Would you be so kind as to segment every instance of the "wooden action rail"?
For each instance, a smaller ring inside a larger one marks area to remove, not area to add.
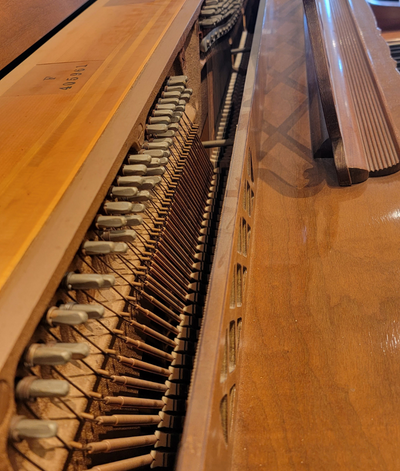
[[[241,386],[241,356],[243,341],[243,330],[251,313],[247,302],[250,261],[254,253],[254,217],[256,196],[260,182],[256,177],[257,163],[261,158],[263,99],[263,88],[259,86],[265,75],[266,66],[265,55],[266,45],[263,33],[264,22],[269,8],[268,1],[263,0],[259,4],[239,116],[222,211],[205,309],[195,368],[192,380],[183,434],[176,467],[177,471],[214,471],[222,469],[232,469],[234,447],[236,436],[237,399]]]
[[[390,56],[388,48],[376,26],[376,22],[368,5],[362,0],[351,2],[344,0],[337,0],[328,3],[321,1],[305,0],[304,5],[307,21],[307,39],[311,45],[312,52],[309,56],[308,72],[312,113],[312,129],[320,128],[315,118],[321,105],[327,131],[313,132],[313,144],[314,152],[318,151],[329,135],[340,185],[348,185],[366,180],[370,176],[384,175],[398,171],[400,167],[400,136],[399,132],[400,114],[400,101],[398,91],[400,84],[400,77]]]

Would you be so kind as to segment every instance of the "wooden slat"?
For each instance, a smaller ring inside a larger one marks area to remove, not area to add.
[[[370,180],[352,188],[338,188],[332,159],[313,160],[310,147],[304,57],[302,42],[302,7],[297,0],[270,2],[268,31],[268,67],[261,88],[265,87],[264,140],[257,176],[259,183],[257,189],[253,255],[251,262],[246,316],[242,336],[238,406],[234,429],[235,437],[234,470],[376,470],[395,471],[399,469],[400,414],[399,309],[399,278],[400,254],[398,249],[399,203],[397,196],[400,182],[398,174]],[[283,67],[281,51],[285,51],[286,63]]]
[[[142,70],[185,1],[159,0],[144,3],[128,2],[107,2],[103,0],[92,6],[0,84],[0,105],[2,109],[0,138],[2,142],[0,180],[0,216],[4,229],[0,237],[0,287],[2,286],[64,193]]]
[[[0,3],[0,42],[1,46],[0,51],[0,70],[2,69],[51,31],[88,1],[86,0],[68,0],[67,2],[59,0],[55,1],[49,0],[2,0]]]

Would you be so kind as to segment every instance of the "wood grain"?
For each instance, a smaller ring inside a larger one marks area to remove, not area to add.
[[[105,1],[96,3],[11,74],[5,78],[0,86],[0,102],[3,111],[1,119],[2,161],[0,174],[1,190],[0,216],[5,228],[1,237],[0,287],[4,284],[10,274],[55,207],[103,132],[182,6],[184,1],[159,0],[146,5],[134,4],[108,7]]]
[[[38,221],[37,234],[20,254],[20,258],[0,292],[0,373],[3,396],[8,405],[13,404],[13,388],[18,361],[78,248],[130,146],[143,140],[143,128],[149,110],[167,74],[182,72],[172,64],[184,45],[189,55],[198,50],[197,29],[193,27],[200,5],[198,0],[190,0],[182,3],[162,1],[150,10],[147,4],[134,2],[130,5],[112,6],[105,2],[86,12],[23,64],[2,82],[5,102],[9,103],[14,113],[19,113],[10,103],[20,107],[21,122],[25,119],[26,129],[15,120],[15,127],[7,125],[9,149],[27,182],[31,173],[31,191],[24,193],[24,183],[18,184],[19,176],[9,175],[16,180],[14,209],[19,205],[26,216],[36,203],[44,203],[36,208],[36,215],[42,218]],[[85,82],[65,91],[70,95],[60,95],[54,83],[81,51],[84,58],[91,54],[93,60],[74,62],[75,69],[84,68],[87,73]],[[0,469],[10,469],[6,453],[9,418],[16,410],[11,405],[0,419]],[[183,71],[194,77],[190,85],[197,85],[200,80],[199,68],[191,66]],[[52,67],[50,79],[38,84],[38,69]],[[2,207],[1,215],[8,211],[10,227],[20,216],[18,211]],[[28,139],[27,160],[20,162],[26,149],[16,148],[23,139]],[[21,234],[31,226],[21,219],[19,223]],[[131,21],[135,16],[147,21],[142,24]],[[43,87],[50,87],[51,93],[42,94]],[[102,11],[104,23],[96,23]],[[105,70],[100,68],[108,58],[109,63]],[[70,40],[70,47],[62,45],[64,40]],[[13,191],[15,184],[11,181],[8,192]],[[46,60],[52,53],[57,53],[57,57]],[[6,152],[1,158],[8,165]],[[144,14],[140,17],[137,8],[143,9]],[[194,103],[190,117],[196,113]],[[30,120],[24,118],[24,113],[30,114]],[[65,189],[59,183],[64,177]],[[92,34],[97,34],[97,41],[92,39]],[[129,20],[124,23],[124,12]],[[86,41],[91,44],[84,50]],[[0,256],[7,253],[5,247]]]
[[[51,31],[72,14],[80,7],[85,4],[88,0],[68,0],[68,2],[62,1],[40,0],[1,0],[0,5],[1,12],[0,19],[0,70],[2,69]]]
[[[400,380],[399,345],[400,306],[398,269],[400,257],[397,247],[400,211],[396,196],[400,182],[398,174],[370,180],[353,187],[339,188],[335,182],[335,172],[332,159],[313,159],[310,146],[293,138],[293,125],[302,136],[309,136],[308,120],[300,119],[309,112],[300,98],[292,105],[297,110],[277,129],[269,123],[275,109],[264,109],[264,129],[269,133],[264,142],[257,172],[256,209],[246,315],[243,328],[237,414],[235,429],[234,470],[386,470],[397,471],[400,466],[399,446]],[[287,79],[292,68],[279,72],[274,68],[276,48],[281,44],[299,45],[299,59],[304,60],[299,40],[302,36],[302,8],[297,0],[270,1],[269,18],[273,21],[269,36],[269,66],[263,86],[267,93],[275,93],[277,83],[283,82],[298,90],[299,85]],[[297,25],[289,37],[281,32],[288,23]]]

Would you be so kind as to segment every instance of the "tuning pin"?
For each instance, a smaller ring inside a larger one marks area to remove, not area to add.
[[[124,217],[122,216],[117,215],[111,216],[98,215],[95,220],[95,223],[98,228],[104,228],[121,227],[125,225],[126,225],[126,221]]]
[[[59,309],[70,310],[74,310],[86,312],[89,319],[98,319],[103,317],[105,312],[104,306],[97,304],[84,304],[70,303],[59,305]]]
[[[105,255],[113,253],[126,253],[128,249],[127,245],[123,243],[117,243],[110,241],[86,241],[82,244],[82,248],[87,255]]]
[[[62,365],[68,363],[72,358],[72,353],[66,349],[64,349],[56,345],[37,344],[33,344],[29,347],[25,357],[25,362],[27,366],[42,365]]]
[[[58,431],[58,426],[57,422],[48,420],[27,419],[25,416],[14,416],[11,421],[9,432],[10,439],[18,442],[28,438],[39,439],[55,437]]]
[[[46,321],[50,326],[63,325],[77,325],[85,323],[88,319],[87,313],[77,310],[67,310],[61,309],[57,307],[51,307],[48,311],[46,317]]]
[[[137,233],[133,230],[114,230],[116,231],[111,231],[103,232],[99,233],[99,237],[100,236],[106,240],[122,242],[132,242],[136,239]]]
[[[17,383],[15,391],[18,399],[25,401],[35,399],[39,397],[63,397],[68,395],[70,388],[69,383],[63,380],[47,379],[40,379],[35,376],[26,376]]]
[[[113,275],[101,274],[79,274],[72,272],[70,272],[65,275],[61,285],[69,290],[75,290],[82,289],[80,290],[91,289],[107,289],[115,285],[115,278]]]

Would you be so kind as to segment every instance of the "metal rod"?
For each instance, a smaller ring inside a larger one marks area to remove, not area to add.
[[[203,140],[202,145],[205,147],[203,148],[222,147],[226,147],[231,146],[234,144],[234,140],[232,139],[220,139],[222,140],[204,141]]]

